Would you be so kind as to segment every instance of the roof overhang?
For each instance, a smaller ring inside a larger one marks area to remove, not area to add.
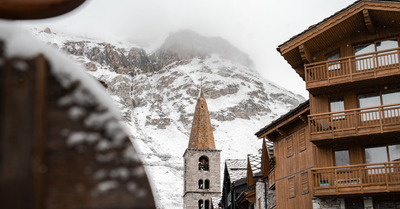
[[[327,48],[341,40],[344,40],[349,37],[361,32],[374,33],[377,31],[383,32],[388,30],[393,31],[400,31],[400,1],[390,0],[378,1],[380,0],[359,0],[331,16],[316,24],[311,26],[301,33],[293,37],[284,43],[280,45],[277,49],[281,54],[304,80],[304,64],[312,62],[314,58],[313,55],[322,49]]]
[[[53,17],[65,14],[73,10],[86,1],[84,0],[11,0],[13,1],[7,0],[0,0],[0,18],[9,19],[40,19]]]
[[[287,127],[296,122],[307,123],[307,117],[310,113],[309,99],[298,106],[276,120],[271,123],[260,130],[255,134],[258,138],[268,138],[269,141],[273,141],[273,142],[281,136],[286,134],[286,131]]]

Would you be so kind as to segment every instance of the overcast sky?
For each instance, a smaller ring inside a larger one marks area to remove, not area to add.
[[[304,82],[276,50],[277,46],[311,26],[354,2],[354,0],[274,0],[157,0],[93,0],[87,2],[72,13],[60,17],[31,22],[29,24],[47,25],[51,28],[60,31],[108,40],[133,41],[154,43],[161,44],[169,33],[185,29],[189,29],[206,36],[218,36],[225,39],[238,48],[247,53],[254,62],[256,70],[265,78],[307,98],[308,96]]]

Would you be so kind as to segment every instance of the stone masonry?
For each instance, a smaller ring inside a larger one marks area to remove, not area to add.
[[[211,201],[211,198],[220,196],[220,190],[221,192],[220,183],[220,150],[209,150],[187,149],[184,155],[185,164],[184,167],[184,208],[191,209],[198,208],[198,200],[203,199],[204,201],[207,199]],[[209,170],[207,171],[198,169],[198,164],[200,156],[206,156],[209,160]],[[210,185],[209,189],[200,189],[198,184],[199,180],[210,180]]]
[[[313,209],[345,209],[345,203],[344,198],[335,198],[325,199],[315,198],[311,201],[313,201]]]

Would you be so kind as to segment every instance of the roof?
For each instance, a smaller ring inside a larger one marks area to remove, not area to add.
[[[278,46],[277,51],[280,52],[280,48],[290,42],[304,34],[308,32],[329,20],[333,18],[339,14],[357,5],[362,2],[399,2],[400,4],[400,0],[358,0],[353,3],[339,11],[317,23],[313,25],[312,25],[302,32],[292,37],[288,40]]]
[[[276,120],[271,123],[258,131],[258,132],[255,133],[256,136],[259,137],[264,133],[278,125],[278,124],[292,116],[305,109],[309,106],[309,100],[306,101],[300,104],[295,108],[291,110],[287,113],[283,115]]]
[[[273,156],[274,155],[273,150],[273,145],[274,147],[273,142],[267,141],[266,142],[267,147],[269,156],[270,160]]]
[[[248,154],[248,156],[252,171],[254,176],[255,176],[261,173],[261,153],[257,154]]]
[[[220,207],[218,206],[220,201],[221,201],[222,197],[220,196],[216,197],[211,197],[212,202],[213,206],[213,208],[211,209],[217,209]]]
[[[197,100],[195,111],[193,118],[192,126],[191,131],[188,148],[191,149],[198,149],[215,150],[215,145],[214,138],[210,119],[206,100],[202,89],[201,89],[199,98]]]
[[[229,177],[232,183],[240,179],[246,178],[247,172],[247,160],[245,159],[226,159],[225,162],[228,172]]]

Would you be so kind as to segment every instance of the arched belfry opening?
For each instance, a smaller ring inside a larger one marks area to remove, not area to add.
[[[201,156],[199,159],[198,165],[198,169],[204,171],[208,171],[209,169],[209,160],[207,156]]]

